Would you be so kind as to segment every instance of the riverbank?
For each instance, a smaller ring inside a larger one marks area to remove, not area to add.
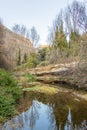
[[[1,82],[0,82],[2,87],[0,89],[1,93],[1,97],[0,100],[3,107],[3,109],[1,106],[1,111],[2,117],[0,116],[2,122],[3,122],[5,117],[6,117],[6,119],[10,118],[17,113],[15,110],[16,101],[16,97],[18,97],[14,95],[19,95],[19,88],[23,91],[31,92],[31,91],[33,92],[50,95],[52,96],[53,95],[60,92],[71,93],[75,95],[79,98],[82,98],[83,100],[87,100],[87,72],[86,68],[85,70],[82,69],[83,65],[85,64],[82,64],[82,66],[78,66],[79,64],[75,62],[68,64],[61,64],[51,65],[43,67],[39,67],[32,69],[28,69],[28,68],[19,70],[15,70],[12,74],[7,73],[9,72],[1,71],[1,77],[3,78],[0,78]],[[8,112],[6,112],[6,108],[8,108]],[[8,93],[8,99],[6,95],[6,94]],[[3,119],[3,114],[5,115]],[[16,87],[17,89],[17,90],[15,89]],[[9,112],[12,111],[12,113]],[[13,92],[14,89],[14,94]],[[80,67],[80,71],[79,69]],[[16,83],[18,82],[18,84]],[[5,108],[5,112],[4,110]],[[17,82],[16,81],[17,79]]]
[[[80,97],[84,97],[82,98],[87,99],[87,71],[85,67],[85,70],[83,69],[85,65],[84,63],[80,64],[77,62],[71,62],[73,63],[61,64],[50,65],[43,67],[39,67],[31,69],[26,68],[25,70],[21,69],[15,70],[14,76],[18,79],[19,83],[19,84],[24,90],[41,92],[48,93],[48,92],[53,90],[50,89],[55,86],[58,90],[58,91],[62,91],[66,92],[67,91],[71,92],[71,91]],[[33,78],[35,78],[35,81],[30,82],[29,80],[29,75],[32,75],[30,78],[30,80],[33,75]],[[50,86],[49,90],[50,91],[45,91],[48,90],[47,86]],[[55,91],[56,93],[56,90]]]
[[[83,90],[87,91],[87,70],[86,66],[84,70],[84,63],[80,64],[77,62],[71,62],[73,63],[65,64],[61,64],[51,65],[43,67],[39,67],[32,69],[26,69],[21,71],[20,69],[15,71],[17,72],[14,75],[18,78],[20,79],[20,76],[23,80],[23,77],[27,74],[31,74],[35,76],[36,81],[49,84],[59,84],[59,85],[61,84],[65,86],[67,86],[67,84],[70,88],[74,89],[72,88],[79,90]]]
[[[86,79],[87,81],[86,75],[84,75],[82,78],[82,75],[84,71],[81,74],[79,78],[75,72],[80,72],[77,69],[77,63],[72,63],[74,64],[66,64],[64,65],[60,64],[51,66],[41,67],[36,68],[32,69],[20,70],[21,71],[15,70],[13,73],[14,78],[18,81],[18,87],[21,88],[22,92],[25,93],[27,92],[30,93],[32,92],[32,96],[34,96],[34,94],[39,94],[43,96],[46,95],[47,98],[52,97],[55,95],[61,95],[61,97],[68,95],[70,97],[76,97],[72,100],[79,102],[77,101],[87,101],[87,93],[85,88]],[[16,105],[15,103],[16,112],[18,112],[14,114],[19,114],[24,110],[28,109],[28,104],[27,106],[26,101],[23,102],[25,102],[24,105],[19,104],[19,109],[18,106],[18,101]],[[6,77],[5,76],[5,81],[7,77],[8,85],[10,82],[7,75]],[[8,119],[12,117],[12,116],[7,115],[6,119]],[[3,118],[2,122],[6,121]],[[20,101],[22,97],[20,97],[19,99]],[[8,109],[9,111],[9,107],[8,105]],[[3,82],[4,84],[4,79]],[[80,88],[79,86],[80,83]],[[4,74],[6,75],[8,74]],[[84,78],[85,80],[83,80]],[[23,96],[25,96],[24,94]],[[10,114],[12,114],[11,112]]]

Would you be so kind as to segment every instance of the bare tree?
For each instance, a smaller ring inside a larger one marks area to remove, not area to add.
[[[80,28],[82,28],[82,29],[86,34],[87,30],[87,10],[85,4],[83,4],[82,8],[80,10],[80,14],[78,23]]]
[[[21,25],[20,29],[20,33],[21,35],[26,36],[27,29],[26,28],[24,25]]]
[[[34,26],[30,29],[30,33],[29,36],[30,40],[33,44],[33,47],[36,47],[38,42],[40,38],[39,34],[37,32],[36,28]]]
[[[12,28],[12,30],[16,33],[23,35],[25,37],[26,36],[27,30],[25,26],[23,25],[15,24]]]
[[[15,33],[19,33],[20,29],[20,25],[19,24],[15,24],[12,28],[12,29]]]
[[[27,30],[26,34],[26,38],[29,38],[30,34],[30,30]]]
[[[53,43],[54,36],[55,34],[56,29],[57,27],[59,31],[62,27],[64,29],[63,16],[63,10],[61,10],[54,20],[52,26],[53,27],[49,27],[49,31],[48,38],[47,39],[51,46]]]
[[[58,28],[58,30],[60,30],[62,26],[63,29],[64,23],[63,14],[63,10],[60,10],[60,11],[55,20],[55,30],[57,26]]]
[[[49,27],[49,33],[47,39],[48,42],[51,46],[53,44],[54,34],[54,33],[53,29],[54,31],[53,27]]]
[[[27,38],[29,38],[32,43],[33,43],[33,47],[37,47],[36,46],[40,38],[39,34],[37,32],[36,28],[34,26],[29,30],[23,25],[15,24],[12,29],[14,32],[22,35]]]
[[[72,4],[67,6],[67,8],[65,10],[65,15],[64,13],[65,17],[65,21],[67,33],[71,34],[69,33],[73,32],[76,32],[81,31],[81,28],[86,28],[87,24],[87,17],[85,4],[82,2],[81,2],[74,0]]]

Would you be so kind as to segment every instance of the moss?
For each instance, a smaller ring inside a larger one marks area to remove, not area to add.
[[[33,86],[35,87],[25,88],[22,90],[27,91],[32,91],[44,93],[50,94],[54,94],[58,92],[58,89],[53,87],[45,86]]]

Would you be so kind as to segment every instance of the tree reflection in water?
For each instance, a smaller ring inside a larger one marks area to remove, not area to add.
[[[77,125],[73,124],[72,118],[73,120],[72,113],[72,112],[70,108],[69,109],[68,114],[66,118],[67,121],[64,123],[64,127],[63,124],[59,122],[60,123],[56,122],[55,113],[54,115],[55,107],[56,107],[54,102],[54,104],[49,104],[47,105],[42,103],[35,100],[32,101],[32,106],[25,112],[24,112],[18,116],[17,116],[10,121],[6,122],[3,127],[2,130],[87,130],[87,121],[85,120],[80,124],[82,125]]]
[[[69,110],[66,123],[64,129],[65,130],[73,130],[72,117],[70,107]]]
[[[53,113],[53,109],[52,106],[46,105],[42,103],[35,100],[32,101],[32,105],[26,112],[22,112],[22,114],[21,114],[18,116],[17,116],[10,121],[6,122],[3,127],[2,130],[46,130],[50,129],[51,130],[56,130],[54,129],[56,125],[55,122],[55,118]]]
[[[10,121],[6,122],[3,127],[2,130],[28,130],[30,128],[32,130],[33,130],[35,125],[37,119],[38,120],[39,119],[39,115],[40,103],[36,101],[34,101],[33,100],[32,105],[26,112],[22,112],[22,114],[18,116],[17,116]]]
[[[72,117],[70,107],[69,110],[66,123],[64,129],[65,130],[87,130],[87,121],[85,120],[82,122],[80,126],[76,125],[74,126],[72,121]]]
[[[52,105],[48,105],[47,112],[49,122],[50,122],[48,130],[52,130],[50,129],[54,130],[57,130],[56,122],[54,113],[53,109],[54,110],[53,108],[55,107],[55,104],[50,104]]]
[[[29,125],[31,129],[32,130],[33,130],[33,129],[35,125],[37,119],[38,121],[39,117],[39,110],[41,107],[40,108],[40,103],[37,101],[33,101],[31,108],[30,106],[29,115],[29,120],[30,124]]]

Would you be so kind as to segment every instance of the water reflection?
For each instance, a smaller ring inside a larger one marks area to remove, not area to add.
[[[66,123],[64,129],[65,130],[87,130],[87,121],[85,119],[80,125],[76,125],[74,126],[73,124],[71,112],[70,108],[69,107],[69,111]]]
[[[64,129],[65,130],[73,130],[73,128],[72,117],[70,107],[69,110],[66,123]]]
[[[49,97],[50,96],[39,94],[29,93],[28,95],[27,93],[25,97],[23,96],[22,102],[19,103],[23,105],[22,106],[23,110],[25,110],[24,107],[25,103],[29,108],[26,111],[24,111],[18,116],[9,121],[4,124],[2,130],[87,130],[87,110],[87,102],[82,100],[82,101],[78,99],[72,95],[66,94],[60,93],[60,94]]]
[[[44,104],[35,100],[34,100],[31,107],[25,112],[24,111],[21,115],[17,116],[10,121],[6,122],[3,127],[2,130],[56,130],[55,128],[56,124],[54,115],[53,114],[53,110],[51,106],[47,105]]]

